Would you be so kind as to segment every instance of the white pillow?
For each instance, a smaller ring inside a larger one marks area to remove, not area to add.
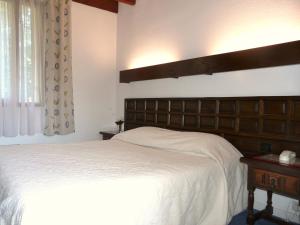
[[[141,127],[139,128],[133,129],[116,135],[112,138],[115,140],[119,140],[130,143],[144,146],[163,149],[167,149],[179,152],[202,156],[210,157],[216,160],[221,164],[224,164],[224,161],[237,160],[242,156],[240,152],[230,143],[226,140],[220,136],[208,133],[175,131],[160,128],[152,127]]]

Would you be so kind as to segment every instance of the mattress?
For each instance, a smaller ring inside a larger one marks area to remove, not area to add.
[[[156,128],[139,128],[115,136],[111,141],[95,141],[70,144],[20,145],[0,147],[0,225],[146,225],[226,225],[232,216],[245,208],[245,169],[239,162],[240,153],[229,143],[220,137],[211,134],[169,131]]]

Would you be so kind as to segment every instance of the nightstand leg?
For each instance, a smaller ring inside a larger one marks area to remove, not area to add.
[[[269,216],[270,214],[270,216],[274,214],[273,213],[272,198],[272,191],[267,191],[267,203],[266,210]]]
[[[247,225],[254,225],[254,211],[253,207],[254,203],[254,194],[255,188],[253,187],[248,187],[248,206],[247,215],[248,213],[247,218]]]

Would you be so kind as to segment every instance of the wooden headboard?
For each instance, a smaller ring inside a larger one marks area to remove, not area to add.
[[[210,98],[154,98],[132,99],[125,99],[125,130],[131,129],[143,126],[153,126],[176,130],[189,131],[195,131],[219,134],[225,138],[230,142],[245,155],[249,155],[265,153],[274,153],[278,154],[285,149],[296,151],[297,155],[300,156],[300,96],[284,96],[280,97],[232,97]]]

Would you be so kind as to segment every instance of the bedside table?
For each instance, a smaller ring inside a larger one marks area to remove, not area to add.
[[[279,224],[291,224],[282,220],[273,217],[272,194],[275,193],[292,198],[296,199],[300,202],[300,160],[298,157],[296,163],[287,165],[279,163],[279,156],[270,154],[268,155],[258,156],[249,158],[247,157],[242,157],[239,161],[248,165],[248,206],[247,225],[253,225],[257,219],[263,218]],[[253,208],[254,202],[254,192],[256,188],[258,188],[267,191],[267,204],[265,209],[259,212],[255,213]]]
[[[103,138],[103,140],[107,140],[111,139],[114,135],[118,134],[120,132],[114,131],[100,131],[99,134],[101,134]]]

